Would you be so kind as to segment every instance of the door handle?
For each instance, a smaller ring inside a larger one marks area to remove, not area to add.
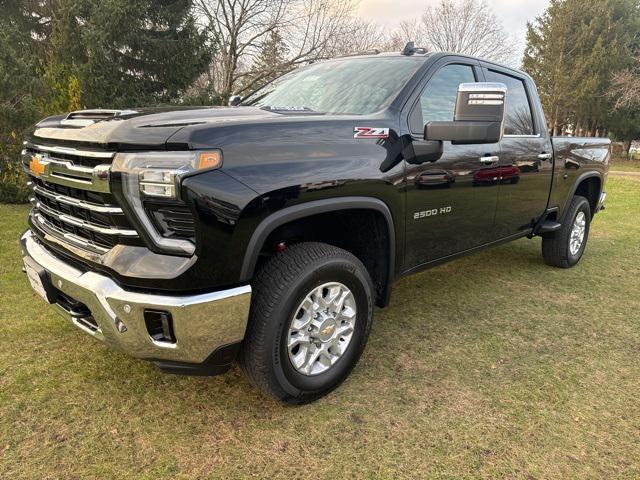
[[[538,155],[537,158],[541,160],[550,160],[553,158],[553,154],[551,153],[542,153]]]
[[[499,157],[497,156],[484,156],[479,158],[480,162],[484,164],[491,164],[495,163],[499,161]]]

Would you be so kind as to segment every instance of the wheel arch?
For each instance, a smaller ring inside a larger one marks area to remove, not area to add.
[[[603,175],[597,171],[590,171],[582,174],[577,178],[565,202],[562,212],[562,218],[560,223],[564,221],[568,207],[572,198],[576,195],[584,196],[588,200],[591,207],[591,216],[593,217],[596,212],[596,208],[603,188],[604,182]]]
[[[367,210],[376,212],[382,216],[387,229],[388,262],[383,296],[378,302],[379,306],[383,306],[388,303],[395,274],[396,246],[396,233],[392,214],[386,203],[376,198],[361,196],[349,196],[310,201],[284,208],[271,214],[261,221],[252,234],[246,248],[241,268],[241,281],[250,281],[254,274],[262,248],[269,237],[278,228],[293,222],[317,215],[352,210]]]

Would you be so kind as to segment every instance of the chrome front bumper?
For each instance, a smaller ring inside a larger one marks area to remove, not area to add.
[[[607,194],[605,191],[602,191],[600,196],[597,207],[596,208],[596,212],[605,209],[606,205],[605,205]]]
[[[21,238],[23,260],[31,266],[45,271],[54,291],[50,302],[65,318],[88,334],[114,348],[134,357],[155,361],[173,371],[172,364],[201,364],[208,361],[215,352],[231,345],[236,345],[243,339],[247,323],[251,297],[251,287],[248,285],[227,290],[195,295],[181,296],[132,292],[123,289],[110,278],[92,271],[83,272],[53,255],[39,243],[31,231],[26,231]],[[143,316],[145,310],[170,312],[173,321],[174,343],[156,341],[149,335]],[[90,311],[90,315],[94,322],[90,323],[55,300],[55,291],[59,291],[68,297],[85,305]]]

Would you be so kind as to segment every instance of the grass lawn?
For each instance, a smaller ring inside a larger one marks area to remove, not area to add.
[[[31,291],[21,271],[17,238],[25,224],[26,206],[0,206],[0,346],[0,479],[108,478],[403,478],[516,478],[531,479],[640,478],[640,180],[612,177],[608,184],[608,209],[596,217],[585,258],[575,269],[559,270],[542,264],[539,240],[522,240],[403,279],[395,287],[391,307],[377,312],[370,340],[360,364],[340,389],[315,404],[289,409],[260,396],[236,370],[214,379],[162,375],[151,365],[110,351],[53,313]]]
[[[615,158],[610,161],[610,169],[613,171],[623,171],[640,172],[640,159],[631,160],[624,158],[619,159]]]

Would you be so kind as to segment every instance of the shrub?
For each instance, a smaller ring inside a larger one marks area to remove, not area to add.
[[[20,148],[19,144],[6,144],[0,146],[0,203],[27,203],[29,195],[29,190],[26,184],[26,178],[22,170],[21,164],[19,160]]]

